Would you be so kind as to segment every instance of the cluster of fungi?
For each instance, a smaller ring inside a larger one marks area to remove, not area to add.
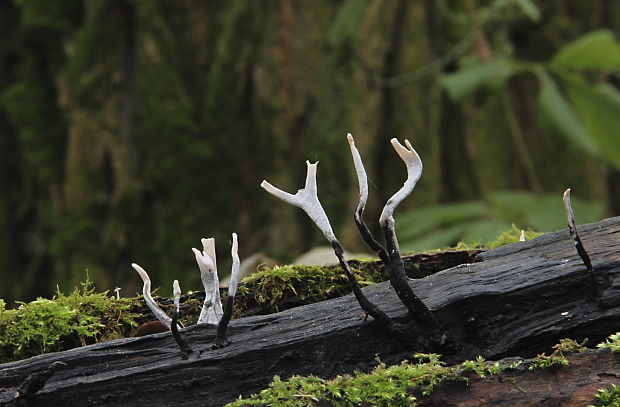
[[[405,198],[410,195],[421,176],[423,168],[421,159],[407,139],[404,146],[395,138],[391,139],[392,146],[406,166],[407,178],[402,187],[388,199],[379,218],[384,244],[380,243],[373,235],[363,218],[369,190],[366,171],[352,135],[348,133],[347,137],[359,185],[359,196],[354,215],[355,224],[362,238],[369,248],[377,254],[388,272],[390,284],[416,325],[426,328],[426,337],[430,337],[435,344],[444,347],[458,346],[457,340],[449,335],[443,325],[414,292],[409,284],[395,231],[394,211]],[[343,248],[333,231],[325,211],[318,198],[316,174],[318,163],[307,162],[307,172],[305,186],[294,194],[286,192],[263,180],[261,187],[269,193],[285,202],[302,209],[322,232],[331,245],[342,269],[346,275],[354,295],[364,312],[388,331],[405,339],[413,337],[409,324],[395,321],[365,296],[355,275],[345,258]],[[239,266],[237,235],[233,232],[231,252],[233,263],[227,301],[223,310],[220,298],[214,239],[202,239],[203,251],[193,248],[205,290],[205,300],[197,323],[217,325],[217,334],[214,348],[226,346],[230,343],[227,339],[226,332],[231,317],[238,280]],[[161,324],[171,331],[181,350],[182,356],[197,355],[182,338],[179,332],[181,326],[178,322],[179,302],[181,291],[177,280],[173,282],[174,305],[172,318],[157,306],[150,293],[151,281],[146,271],[137,264],[131,264],[144,281],[143,294],[147,304]],[[579,254],[591,275],[593,270],[588,256],[578,236],[570,201],[570,188],[563,195],[570,231]]]

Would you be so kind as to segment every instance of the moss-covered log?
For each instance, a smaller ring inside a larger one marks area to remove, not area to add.
[[[230,346],[212,350],[216,329],[208,326],[193,326],[181,331],[191,348],[200,352],[199,357],[183,360],[174,341],[169,333],[113,341],[3,365],[0,369],[0,402],[10,402],[29,374],[43,370],[56,361],[65,362],[31,401],[31,405],[218,405],[264,388],[274,375],[311,374],[327,377],[357,369],[367,370],[372,366],[377,355],[386,363],[396,362],[416,352],[440,352],[446,362],[458,362],[481,355],[489,360],[509,356],[534,356],[565,337],[598,341],[620,329],[620,254],[620,218],[614,218],[580,227],[580,234],[594,266],[600,297],[596,297],[590,284],[591,280],[576,252],[567,229],[526,242],[513,244],[480,254],[475,263],[462,265],[410,282],[412,288],[444,324],[454,340],[451,347],[441,347],[410,319],[388,282],[365,287],[365,294],[393,318],[408,325],[405,335],[391,334],[371,320],[366,320],[354,298],[350,295],[269,315],[247,317],[232,322],[229,331]]]

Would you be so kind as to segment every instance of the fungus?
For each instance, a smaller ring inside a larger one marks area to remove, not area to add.
[[[307,173],[305,187],[297,191],[295,195],[288,193],[277,188],[265,180],[261,182],[261,187],[271,194],[280,199],[305,211],[310,218],[323,233],[332,246],[341,266],[345,272],[347,276],[353,292],[363,310],[381,323],[387,326],[393,325],[390,318],[374,304],[368,300],[361,290],[361,288],[354,274],[350,268],[344,257],[344,249],[333,232],[328,218],[318,198],[316,179],[317,163],[312,164],[306,160],[307,168]]]
[[[240,261],[238,254],[238,242],[237,233],[232,233],[232,245],[231,250],[232,264],[230,281],[228,291],[228,296],[222,317],[218,324],[215,346],[216,348],[228,346],[231,343],[227,339],[226,333],[228,325],[232,316],[235,296],[239,277]]]
[[[138,272],[143,281],[143,296],[147,305],[151,310],[156,318],[162,323],[169,329],[170,329],[172,319],[156,304],[151,294],[151,282],[150,278],[148,274],[142,267],[135,263],[132,263],[132,267]]]
[[[355,145],[352,134],[348,134],[347,136],[358,180],[359,191],[359,198],[354,217],[355,222],[362,237],[371,250],[377,253],[388,271],[390,282],[401,301],[416,319],[425,324],[438,328],[443,332],[443,327],[432,313],[413,291],[409,286],[395,231],[394,211],[398,206],[413,190],[422,173],[423,166],[420,157],[407,139],[404,146],[395,138],[391,139],[391,144],[407,168],[407,179],[403,185],[386,203],[381,213],[379,221],[385,240],[385,248],[375,239],[363,220],[363,214],[368,197],[367,175],[361,157]],[[446,339],[444,334],[442,342]]]
[[[594,291],[597,298],[599,294],[598,286],[595,279],[593,266],[592,265],[588,254],[579,236],[575,222],[573,210],[571,205],[570,194],[571,189],[569,188],[564,191],[563,198],[564,204],[567,217],[569,233],[573,239],[576,250],[581,259],[586,267],[586,269],[590,276],[592,288]]]
[[[117,300],[120,299],[120,292],[121,288],[120,287],[116,287],[114,290],[115,294],[116,294],[116,298]]]
[[[215,249],[215,240],[212,238],[206,239],[201,239],[203,247],[203,251],[192,248],[201,273],[201,277],[205,292],[205,298],[201,312],[197,323],[201,323],[218,324],[222,316],[223,312],[221,304],[219,289],[219,279],[217,273],[217,267]]]
[[[174,300],[173,315],[171,323],[171,329],[172,335],[178,345],[183,359],[187,359],[189,354],[193,353],[192,349],[190,348],[181,336],[178,327],[178,319],[180,304],[179,305],[180,300],[181,292],[180,286],[178,280],[174,280],[173,285],[173,296]]]

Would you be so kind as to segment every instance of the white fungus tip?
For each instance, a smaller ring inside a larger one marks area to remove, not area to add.
[[[174,280],[173,283],[173,296],[176,298],[180,297],[181,293],[181,289],[178,280]]]
[[[148,274],[142,267],[135,263],[133,263],[131,264],[135,271],[138,272],[144,283],[150,283],[150,278]]]

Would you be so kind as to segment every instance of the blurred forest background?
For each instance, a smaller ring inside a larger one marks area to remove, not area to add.
[[[369,173],[371,192],[367,214],[368,223],[376,227],[380,208],[405,180],[405,168],[391,148],[389,138],[410,139],[424,161],[425,171],[414,193],[399,209],[396,225],[403,250],[420,250],[462,242],[487,242],[512,225],[548,232],[565,226],[561,192],[572,186],[577,221],[583,223],[620,213],[620,44],[620,1],[608,0],[173,0],[0,0],[0,298],[26,300],[73,287],[88,274],[99,289],[125,288],[123,295],[133,295],[142,284],[129,263],[142,264],[165,295],[173,278],[181,280],[184,289],[202,289],[191,247],[199,247],[201,237],[216,237],[221,271],[228,270],[231,231],[239,234],[241,258],[260,252],[283,262],[326,241],[301,211],[276,200],[258,187],[263,178],[292,193],[303,186],[306,160],[320,160],[318,176],[319,194],[335,230],[348,251],[364,250],[351,219],[358,190],[346,141],[347,131],[355,136]]]

